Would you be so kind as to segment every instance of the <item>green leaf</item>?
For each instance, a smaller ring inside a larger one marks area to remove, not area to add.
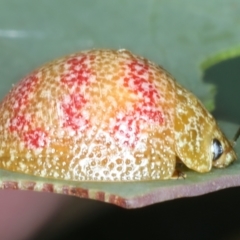
[[[45,62],[68,53],[93,48],[126,48],[137,54],[144,56],[158,63],[168,70],[179,82],[197,95],[211,111],[214,107],[214,90],[216,86],[202,82],[203,71],[212,65],[229,58],[240,56],[240,16],[239,12],[240,2],[236,0],[221,1],[195,0],[130,0],[103,0],[99,1],[91,0],[74,0],[70,1],[58,0],[43,0],[38,2],[29,0],[0,0],[0,93],[1,99],[10,90],[11,86],[29,72]],[[2,183],[2,188],[13,188],[43,190],[67,193],[111,202],[127,208],[139,207],[166,200],[180,197],[198,195],[228,187],[240,185],[239,166],[238,161],[231,166],[221,170],[217,169],[207,174],[201,174],[188,171],[186,180],[177,180],[128,183],[79,183],[48,180],[20,174],[0,171],[0,176]],[[221,124],[226,132],[231,138],[238,127],[230,123]],[[26,182],[36,182],[35,187],[26,186]],[[234,83],[239,89],[239,81]],[[240,153],[239,143],[236,152]],[[47,182],[51,185],[42,185]]]

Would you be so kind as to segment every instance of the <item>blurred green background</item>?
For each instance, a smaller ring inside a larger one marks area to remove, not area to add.
[[[0,95],[1,99],[9,91],[12,85],[32,70],[45,62],[66,54],[92,48],[126,48],[137,54],[142,55],[158,63],[172,73],[179,82],[197,95],[219,120],[227,122],[221,124],[230,138],[240,122],[240,113],[239,109],[240,97],[239,91],[240,87],[240,60],[236,58],[240,53],[240,0],[221,1],[195,0],[91,0],[43,0],[39,1],[23,0],[0,0]],[[106,239],[133,239],[139,235],[157,239],[161,237],[165,239],[234,239],[232,238],[220,238],[238,231],[237,225],[228,222],[238,223],[240,214],[238,205],[240,192],[238,188],[233,190],[227,190],[217,193],[189,200],[184,199],[156,205],[140,210],[135,210],[130,213],[112,206],[87,200],[74,199],[70,198],[69,203],[47,222],[40,231],[36,233],[36,239],[79,239],[78,235],[82,239]],[[80,216],[84,209],[96,209],[99,211],[89,211],[89,215]],[[163,225],[165,230],[160,230]]]

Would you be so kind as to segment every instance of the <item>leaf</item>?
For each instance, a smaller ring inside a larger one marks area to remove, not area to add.
[[[225,2],[202,0],[164,0],[160,1],[152,0],[93,1],[72,0],[71,3],[61,0],[44,0],[37,2],[26,0],[19,1],[15,0],[10,1],[0,0],[0,67],[0,94],[1,98],[9,91],[12,85],[29,72],[45,62],[68,53],[93,48],[126,48],[137,54],[142,55],[160,64],[175,76],[179,82],[197,95],[211,111],[214,107],[214,93],[215,86],[202,82],[203,70],[220,61],[237,56],[240,52],[240,26],[239,1],[235,0],[223,1]],[[0,175],[2,183],[2,188],[15,188],[57,192],[98,199],[109,202],[128,208],[142,207],[150,204],[180,197],[198,195],[228,187],[240,185],[239,169],[240,167],[238,161],[231,166],[221,170],[217,169],[207,174],[203,174],[187,171],[187,179],[183,180],[125,183],[80,183],[43,179],[21,174],[13,173],[1,170]],[[228,136],[233,136],[237,126],[229,123],[222,124]],[[240,153],[239,144],[236,151]],[[235,82],[236,88],[240,85]]]

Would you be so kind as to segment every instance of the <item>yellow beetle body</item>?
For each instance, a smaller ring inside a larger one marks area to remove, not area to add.
[[[196,97],[177,83],[169,73],[159,66],[148,60],[133,54],[126,50],[91,50],[74,54],[55,60],[32,72],[17,84],[4,99],[0,106],[0,168],[42,177],[79,181],[138,181],[164,179],[170,179],[175,172],[177,159],[181,160],[188,168],[202,173],[210,171],[212,166],[221,167],[229,165],[237,157],[230,143],[222,133],[213,118]],[[213,161],[215,152],[219,149],[223,152]],[[214,138],[218,141],[214,149],[213,144]]]

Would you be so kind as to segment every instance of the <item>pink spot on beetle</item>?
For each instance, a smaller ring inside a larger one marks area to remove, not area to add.
[[[62,118],[64,127],[69,127],[73,130],[83,130],[87,128],[89,123],[88,119],[82,115],[82,107],[86,104],[86,100],[84,98],[81,94],[73,94],[71,95],[66,95],[63,99],[61,103],[61,107],[63,115]]]
[[[135,109],[140,115],[140,118],[144,119],[147,122],[157,123],[162,124],[164,120],[162,112],[158,110],[157,106],[157,102],[160,98],[160,95],[159,95],[155,85],[149,81],[149,66],[146,64],[141,63],[137,61],[133,61],[132,63],[128,64],[129,69],[130,67],[130,72],[129,77],[124,79],[124,83],[127,88],[134,92],[140,97],[140,101],[136,104]]]
[[[46,146],[49,142],[48,134],[43,130],[39,128],[25,132],[24,133],[23,139],[27,147],[31,149],[40,148],[42,148]]]
[[[89,67],[89,61],[93,59],[92,58],[91,56],[86,56],[86,55],[79,58],[74,57],[68,60],[67,63],[69,65],[68,69],[68,73],[62,75],[61,80],[62,83],[67,84],[68,87],[76,86],[80,86],[84,84],[88,85],[89,83],[90,78],[91,74],[91,70]]]
[[[130,113],[128,113],[122,116],[121,115],[117,116],[116,120],[117,120],[115,125],[114,128],[114,138],[122,145],[133,147],[134,147],[135,144],[139,139],[138,135],[140,131],[139,127],[139,123],[134,118],[134,114]]]
[[[26,116],[18,115],[14,117],[13,117],[10,122],[9,130],[12,132],[21,132],[23,131],[25,126],[29,126],[30,122],[24,117]]]
[[[14,100],[13,109],[16,114],[18,114],[19,111],[25,108],[28,103],[28,100],[31,93],[35,91],[34,90],[37,84],[38,80],[38,78],[34,75],[30,75],[23,80],[25,81],[19,82],[21,83],[17,86],[16,91],[17,94],[14,96]]]

